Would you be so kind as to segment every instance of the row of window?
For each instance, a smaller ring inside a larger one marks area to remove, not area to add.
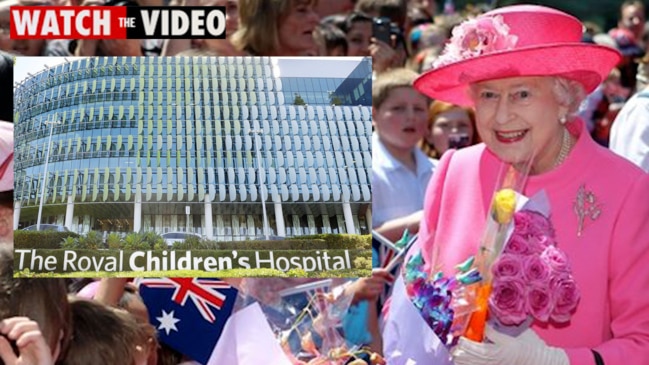
[[[115,202],[134,201],[139,191],[143,202],[164,201],[196,201],[203,202],[207,196],[209,201],[252,202],[262,199],[259,189],[256,185],[236,184],[225,185],[221,184],[176,186],[157,184],[135,185],[127,184],[123,188],[118,186],[111,186],[107,184],[103,186],[81,185],[49,188],[45,190],[48,203],[68,203],[68,196],[79,202]],[[265,200],[276,201],[310,202],[335,202],[339,201],[356,202],[371,202],[370,186],[357,184],[349,186],[327,185],[282,185],[270,185]],[[40,203],[40,188],[30,185],[21,190],[22,206],[36,205]]]
[[[82,159],[96,157],[156,156],[170,158],[200,156],[203,150],[213,154],[218,154],[242,152],[250,155],[257,150],[267,152],[297,152],[300,157],[304,151],[306,159],[318,157],[317,152],[326,155],[328,151],[357,152],[366,152],[371,150],[371,141],[369,136],[343,136],[298,135],[288,136],[270,135],[254,137],[249,135],[245,136],[218,135],[214,136],[190,135],[185,136],[168,134],[163,130],[159,132],[167,135],[127,136],[94,133],[107,131],[95,130],[91,135],[66,138],[75,134],[57,136],[52,139],[52,146],[48,149],[49,138],[44,136],[28,144],[22,143],[15,148],[15,161],[20,162],[32,161],[44,163],[44,158],[49,149],[51,159]]]
[[[259,60],[262,62],[230,62],[230,58],[214,58],[210,59],[176,58],[179,62],[154,62],[157,58],[131,58],[127,57],[113,58],[103,57],[96,59],[92,58],[59,65],[57,67],[42,71],[26,81],[23,86],[32,87],[39,91],[66,82],[78,79],[108,76],[119,76],[128,75],[148,77],[159,76],[164,74],[180,76],[188,76],[192,77],[200,75],[204,77],[215,77],[219,75],[242,77],[270,77],[272,73],[268,60]]]
[[[361,166],[357,167],[349,167],[289,168],[276,169],[272,167],[266,167],[261,170],[255,167],[209,168],[131,168],[127,167],[119,168],[96,168],[70,169],[49,171],[48,185],[65,186],[68,180],[73,184],[89,184],[96,185],[126,183],[166,184],[203,184],[207,182],[211,184],[246,184],[250,185],[259,184],[259,178],[263,183],[298,184],[365,184],[369,183],[368,171]],[[38,171],[32,171],[37,174],[21,174],[16,176],[16,189],[24,183],[35,185],[41,178],[42,174]]]
[[[170,131],[174,124],[172,120],[176,121],[175,125],[181,130],[184,125],[190,128],[194,123],[198,129],[203,125],[210,129],[213,122],[218,128],[218,123],[224,123],[224,127],[248,127],[250,123],[257,124],[261,121],[262,125],[256,125],[255,129],[264,128],[269,134],[271,123],[275,132],[280,133],[279,127],[281,123],[283,133],[292,133],[287,126],[290,122],[294,134],[298,129],[298,121],[303,133],[318,128],[326,130],[336,120],[339,126],[341,121],[361,123],[364,127],[371,126],[371,112],[369,107],[353,107],[347,106],[333,107],[311,106],[303,107],[289,106],[277,107],[237,105],[231,106],[176,106],[170,105],[166,107],[149,105],[116,105],[112,103],[100,103],[76,107],[70,107],[33,118],[21,112],[17,117],[21,120],[16,127],[16,134],[22,136],[32,131],[50,129],[49,122],[58,121],[59,125],[54,126],[57,133],[76,126],[88,129],[111,126],[122,127],[124,123],[129,123],[133,127],[143,127],[146,122],[150,133],[156,125],[161,130],[165,125]],[[317,118],[319,125],[315,124]],[[99,123],[90,125],[86,123]]]
[[[257,167],[259,163],[257,157],[249,153],[228,153],[222,154],[218,153],[213,156],[208,155],[204,157],[189,156],[189,159],[181,153],[172,158],[168,153],[166,157],[160,153],[137,156],[122,151],[120,159],[113,157],[108,153],[93,153],[93,158],[77,159],[82,155],[87,158],[90,153],[73,153],[65,155],[50,155],[48,171],[56,171],[76,169],[78,170],[100,168],[146,168],[240,168]],[[334,157],[330,154],[325,157],[319,152],[314,155],[303,155],[299,152],[294,154],[289,151],[269,154],[264,154],[261,160],[263,168],[276,168],[280,169],[295,168],[339,168],[358,161],[359,166],[363,160],[367,160],[370,153],[348,152],[336,152]],[[16,162],[16,171],[26,170],[28,174],[36,174],[43,170],[42,160],[36,159],[27,159]],[[133,160],[125,164],[121,164],[121,160]]]
[[[216,78],[192,79],[166,78],[167,81],[149,78],[147,88],[147,80],[142,77],[129,79],[99,78],[89,81],[80,81],[63,85],[38,92],[31,90],[23,90],[16,93],[15,105],[22,107],[29,106],[39,102],[92,93],[141,92],[153,93],[155,91],[159,93],[164,92],[212,92],[216,93],[237,92],[260,92],[271,93],[275,90],[264,90],[264,84],[268,84],[273,79],[268,80],[248,78],[231,79]],[[335,89],[344,79],[323,79],[323,88],[311,87],[311,81],[307,82],[308,87],[301,87],[301,91],[308,90],[316,92],[328,89]],[[282,93],[281,86],[275,92]],[[329,86],[325,83],[329,80]],[[319,85],[316,80],[315,86]]]

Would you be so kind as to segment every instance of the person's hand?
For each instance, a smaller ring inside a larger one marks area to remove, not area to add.
[[[390,68],[397,54],[393,47],[386,43],[375,38],[372,38],[372,42],[369,47],[370,54],[372,57],[372,61],[373,69],[378,73],[384,72]],[[396,36],[392,36],[393,43],[396,39]]]
[[[378,299],[383,290],[386,283],[390,283],[394,281],[394,277],[387,271],[381,268],[373,269],[371,277],[366,277],[360,278],[350,285],[346,290],[353,294],[353,298],[352,302],[355,303],[362,300],[374,301]]]
[[[569,360],[564,350],[548,346],[534,331],[528,328],[520,336],[513,337],[500,333],[488,324],[485,330],[486,341],[482,343],[475,342],[462,337],[453,352],[454,364],[459,365],[569,365]]]
[[[0,324],[0,357],[6,365],[52,365],[53,361],[51,351],[43,336],[37,323],[26,317],[14,317],[3,320]],[[15,342],[19,352],[18,357],[14,352],[8,339]]]

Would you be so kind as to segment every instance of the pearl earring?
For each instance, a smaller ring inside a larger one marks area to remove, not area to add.
[[[565,125],[567,121],[567,117],[564,115],[559,118],[559,122],[563,125]]]

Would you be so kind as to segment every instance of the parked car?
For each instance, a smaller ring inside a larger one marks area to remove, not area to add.
[[[40,229],[38,229],[38,225],[35,225],[29,226],[21,230],[32,231],[47,231],[66,232],[70,232],[70,231],[67,227],[59,225],[51,224],[40,224]]]
[[[268,240],[285,240],[286,238],[287,237],[281,236],[268,235]],[[255,240],[266,240],[266,237],[264,236],[258,236],[253,239]]]
[[[177,242],[181,242],[185,241],[188,237],[194,237],[200,240],[204,238],[200,235],[195,233],[185,232],[168,232],[161,235],[165,242],[170,248],[173,244]]]

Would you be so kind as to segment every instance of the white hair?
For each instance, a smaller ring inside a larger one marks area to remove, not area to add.
[[[582,84],[577,81],[558,76],[553,77],[554,81],[552,89],[556,100],[561,105],[568,107],[568,114],[571,115],[575,114],[578,110],[581,104],[586,97],[586,93]]]

